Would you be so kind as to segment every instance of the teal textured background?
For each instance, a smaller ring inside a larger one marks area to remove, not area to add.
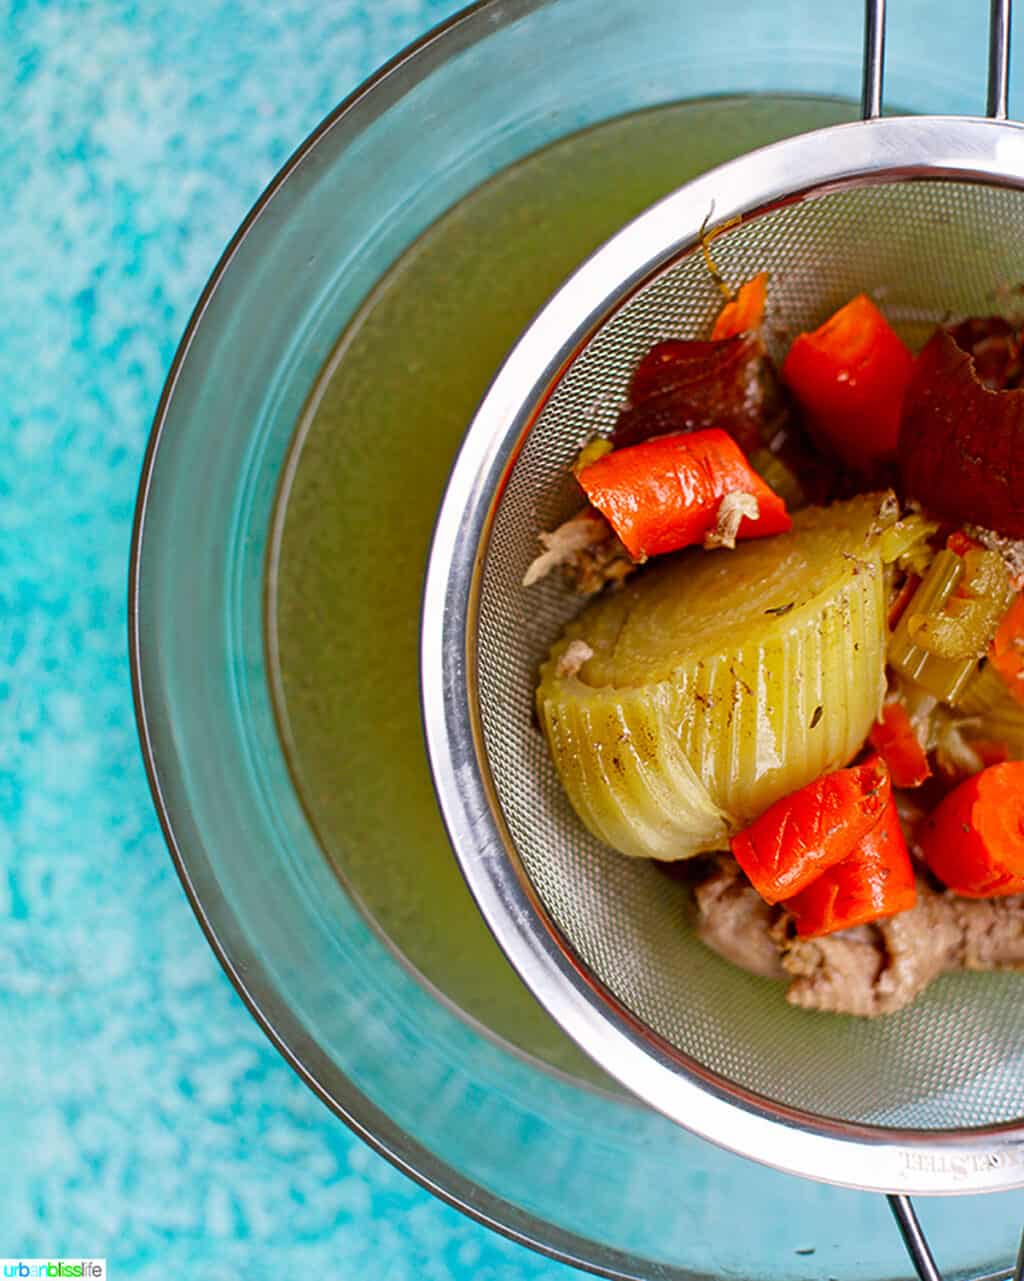
[[[330,108],[383,60],[459,7],[453,0],[256,0],[47,3],[10,1],[0,7],[0,403],[6,424],[0,458],[0,946],[0,1256],[106,1255],[114,1278],[198,1277],[202,1281],[315,1275],[333,1278],[506,1281],[577,1274],[504,1241],[434,1200],[354,1138],[293,1076],[245,1011],[208,949],[175,878],[150,802],[135,736],[126,650],[125,599],[130,524],[142,452],[164,375],[193,303],[226,241],[278,166]]]

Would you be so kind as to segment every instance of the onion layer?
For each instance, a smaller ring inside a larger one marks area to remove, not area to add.
[[[929,513],[955,524],[973,523],[1013,538],[1024,538],[1024,389],[989,390],[978,380],[972,356],[962,349],[949,331],[940,328],[919,353],[904,403],[899,446],[901,472],[906,493],[923,504]]]

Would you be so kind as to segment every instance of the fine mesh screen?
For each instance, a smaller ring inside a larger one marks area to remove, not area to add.
[[[497,509],[482,578],[478,637],[479,683],[485,746],[503,813],[534,888],[577,955],[635,1016],[708,1069],[782,1104],[843,1120],[935,1130],[1008,1121],[1024,1114],[1024,975],[948,975],[904,1012],[872,1021],[810,1013],[786,1005],[783,985],[749,976],[702,947],[689,926],[688,891],[652,864],[627,860],[591,837],[569,807],[531,714],[538,663],[566,620],[582,607],[556,575],[526,591],[519,584],[537,549],[537,531],[553,528],[581,505],[568,468],[585,437],[613,426],[633,365],[653,343],[668,336],[704,336],[721,300],[698,253],[687,254],[627,302],[598,333],[556,386],[522,448]],[[770,272],[769,341],[781,353],[794,333],[814,326],[857,292],[870,292],[912,342],[949,314],[992,312],[1024,274],[1024,194],[952,181],[931,181],[845,189],[765,215],[719,238],[715,258],[727,280],[742,280],[765,268]]]

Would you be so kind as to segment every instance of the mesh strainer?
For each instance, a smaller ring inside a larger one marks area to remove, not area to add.
[[[867,0],[864,121],[793,138],[716,169],[661,201],[607,242],[554,296],[514,348],[479,409],[454,468],[437,526],[426,585],[422,649],[423,699],[429,752],[443,814],[466,878],[498,941],[535,996],[592,1057],[640,1098],[691,1130],[739,1153],[806,1177],[889,1194],[921,1276],[936,1276],[906,1195],[975,1192],[1024,1186],[1024,989],[1013,975],[947,976],[907,1011],[870,1022],[811,1014],[788,1006],[780,992],[717,959],[700,944],[687,924],[687,895],[649,864],[620,857],[584,830],[565,799],[531,715],[538,662],[580,601],[552,578],[526,591],[520,586],[542,530],[554,527],[580,506],[569,468],[584,438],[612,428],[635,362],[660,338],[702,335],[720,300],[698,248],[705,224],[740,220],[716,241],[717,264],[728,279],[744,279],[766,268],[772,280],[770,330],[782,336],[809,328],[859,291],[884,299],[888,315],[913,336],[953,313],[987,313],[1008,284],[1024,280],[1024,127],[1005,121],[1010,0],[992,0],[988,118],[880,118],[885,0]]]

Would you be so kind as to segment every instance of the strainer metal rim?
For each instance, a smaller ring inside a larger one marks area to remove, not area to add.
[[[969,1129],[929,1131],[846,1123],[778,1105],[716,1076],[656,1036],[619,1003],[570,952],[530,884],[501,814],[484,750],[476,693],[476,631],[480,580],[493,513],[520,446],[551,386],[612,310],[671,261],[697,244],[705,222],[751,217],[844,187],[920,179],[954,179],[1024,189],[1024,125],[990,119],[934,116],[878,119],[833,127],[771,145],[708,172],[657,203],[611,238],[553,295],[513,348],[480,404],[453,467],[437,520],[426,574],[421,631],[421,692],[427,752],[442,815],[467,884],[499,945],[530,990],[581,1048],[642,1100],[689,1130],[725,1148],[783,1171],[843,1186],[888,1193],[965,1194],[1024,1186],[1024,1121]]]

